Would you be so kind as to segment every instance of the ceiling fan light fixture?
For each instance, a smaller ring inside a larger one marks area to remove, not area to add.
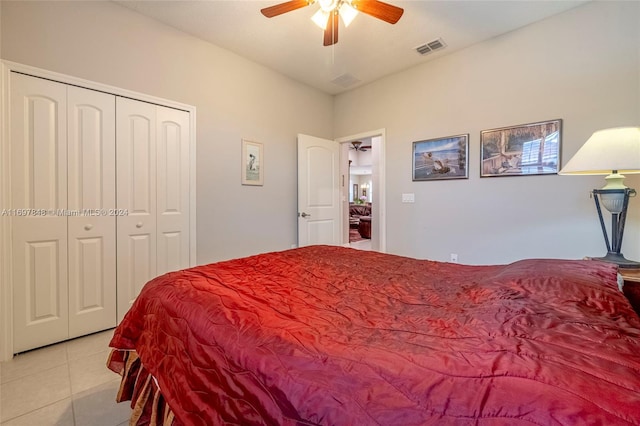
[[[353,20],[354,20],[358,13],[359,12],[348,3],[349,2],[344,1],[341,5],[339,10],[339,14],[345,26],[348,27]]]
[[[330,12],[325,12],[324,10],[320,9],[312,16],[311,20],[319,27],[324,30],[326,29],[329,20],[330,14]]]
[[[384,21],[391,24],[395,24],[403,14],[404,10],[401,8],[384,2],[379,0],[289,0],[281,3],[261,9],[261,13],[267,18],[271,18],[317,3],[320,5],[320,10],[313,15],[312,20],[318,26],[323,29],[323,46],[332,46],[338,42],[339,22],[341,16],[345,26],[348,26],[359,12]]]
[[[328,13],[335,9],[336,9],[338,1],[336,0],[318,0],[321,10]]]

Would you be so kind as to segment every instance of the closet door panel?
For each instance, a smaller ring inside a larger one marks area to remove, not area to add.
[[[67,205],[66,178],[67,171],[66,122],[66,85],[19,74],[11,73],[11,148],[12,170],[12,208],[52,210],[50,216],[54,216],[57,209],[65,209]]]
[[[189,112],[163,107],[157,107],[157,225],[158,275],[171,271],[185,268],[189,266],[189,143]]]
[[[20,352],[68,339],[67,245],[66,227],[51,226],[45,234],[39,229],[22,226],[14,227],[13,238],[14,326],[14,353]]]
[[[68,87],[68,200],[70,214],[68,218],[69,253],[69,333],[71,338],[116,326],[116,256],[115,143],[115,96],[76,87]]]
[[[63,340],[68,337],[67,241],[67,229],[65,213],[67,206],[66,85],[12,72],[10,99],[11,126],[10,133],[12,194],[11,201],[12,275],[13,287],[14,353]]]
[[[118,97],[116,101],[117,121],[116,127],[117,199],[117,209],[128,213],[117,217],[117,301],[118,321],[122,318],[145,283],[156,276],[156,105]]]

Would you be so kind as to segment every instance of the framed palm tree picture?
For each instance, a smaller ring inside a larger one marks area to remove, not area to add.
[[[481,131],[481,177],[514,176],[557,174],[560,163],[560,152],[562,119],[548,121]]]

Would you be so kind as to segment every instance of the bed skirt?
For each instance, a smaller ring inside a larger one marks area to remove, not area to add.
[[[154,378],[142,365],[140,358],[134,350],[123,350],[113,349],[108,358],[107,367],[122,376],[120,387],[116,398],[116,402],[131,401],[132,413],[129,424],[134,425],[167,426],[178,426],[179,422],[175,420],[174,415],[164,399]]]

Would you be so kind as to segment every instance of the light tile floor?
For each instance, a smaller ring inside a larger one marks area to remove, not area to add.
[[[371,251],[371,240],[369,239],[364,239],[359,241],[353,242],[350,243],[350,247],[356,249],[368,251]]]
[[[108,345],[113,333],[113,329],[35,350],[16,356],[12,360],[0,363],[0,426],[118,426],[127,425],[131,410],[128,402],[116,403],[115,399],[120,381],[120,376],[106,368],[106,361],[110,351]]]

